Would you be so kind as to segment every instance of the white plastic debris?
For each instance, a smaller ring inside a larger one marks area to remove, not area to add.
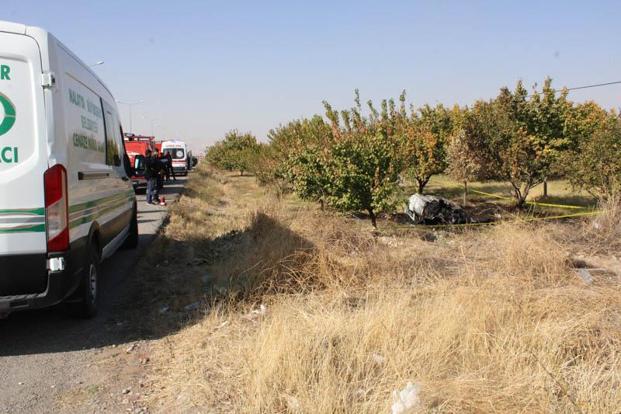
[[[229,321],[225,321],[223,322],[214,329],[217,329],[215,330],[220,329],[228,325],[229,323]]]
[[[580,269],[576,269],[577,273],[583,281],[585,284],[590,285],[593,283],[593,279],[591,274],[588,269],[582,268],[578,268]]]
[[[261,316],[265,315],[267,309],[266,305],[262,304],[261,304],[258,310],[257,308],[250,313]]]
[[[267,311],[267,309],[266,305],[262,304],[261,304],[258,309],[254,309],[249,312],[248,314],[244,315],[244,318],[251,321],[255,321],[259,318],[265,315]]]
[[[373,361],[378,365],[383,365],[385,361],[385,357],[377,353],[373,353],[372,356]]]
[[[295,412],[299,412],[301,408],[301,405],[299,401],[296,397],[289,395],[284,395],[287,405],[290,411]]]
[[[408,382],[405,388],[399,391],[393,391],[393,402],[391,409],[392,414],[412,414],[419,406],[420,402],[419,397],[420,385]]]

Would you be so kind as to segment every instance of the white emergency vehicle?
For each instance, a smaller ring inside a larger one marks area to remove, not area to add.
[[[76,315],[87,317],[95,315],[100,284],[98,272],[99,264],[123,245],[135,247],[138,241],[136,198],[130,181],[131,169],[125,152],[120,120],[113,96],[92,70],[49,33],[39,28],[0,21],[0,315],[23,309],[47,307],[64,301]]]
[[[170,152],[172,160],[172,167],[175,173],[176,174],[187,175],[188,171],[188,151],[186,143],[182,141],[175,140],[162,141],[162,154],[165,155]]]

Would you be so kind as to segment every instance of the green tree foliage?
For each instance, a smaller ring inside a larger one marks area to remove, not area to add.
[[[564,133],[567,138],[569,150],[574,153],[585,141],[590,140],[594,133],[604,124],[608,121],[611,114],[594,102],[590,101],[572,106],[567,112],[565,122]]]
[[[506,148],[498,149],[501,153],[502,167],[497,178],[509,180],[513,188],[516,204],[522,207],[531,189],[555,174],[562,153],[570,147],[570,141],[565,134],[565,121],[571,105],[567,100],[567,91],[563,89],[560,93],[553,89],[551,78],[546,78],[541,93],[535,92],[529,96],[521,81],[517,85],[513,92],[503,87],[495,102],[499,107],[501,120],[505,125],[504,135]]]
[[[209,147],[206,154],[207,161],[217,167],[230,171],[239,171],[241,176],[245,172],[252,171],[253,167],[256,163],[258,150],[258,144],[256,139],[252,134],[248,133],[241,134],[236,130],[232,130],[225,134],[224,139]]]
[[[302,198],[326,204],[343,211],[367,211],[375,227],[377,214],[390,208],[395,203],[400,175],[405,173],[416,181],[421,194],[433,175],[445,172],[464,184],[464,204],[469,181],[506,180],[512,185],[516,205],[523,206],[532,188],[549,178],[565,176],[575,185],[598,194],[608,194],[619,189],[619,120],[593,103],[575,105],[567,100],[567,90],[554,91],[551,79],[546,79],[541,89],[529,93],[520,81],[513,90],[502,88],[495,99],[477,102],[468,108],[423,105],[419,108],[406,107],[405,91],[397,102],[383,99],[378,107],[368,100],[364,108],[356,89],[353,108],[338,111],[324,101],[325,115],[293,121],[272,130],[268,134],[269,144],[258,144],[253,136],[232,131],[208,151],[207,159],[218,167],[230,170],[253,171],[262,183],[277,186],[281,191],[292,190]]]
[[[408,154],[408,175],[415,179],[418,185],[418,192],[423,193],[425,187],[432,176],[443,172],[447,167],[447,144],[452,133],[453,127],[451,112],[440,104],[435,107],[426,105],[417,110],[412,110],[411,116],[403,122],[398,123],[403,126],[403,131],[405,138],[405,148]]]
[[[347,211],[358,211],[363,210],[368,212],[373,226],[377,227],[376,217],[378,212],[383,211],[393,206],[400,172],[403,166],[398,153],[399,143],[394,136],[383,134],[379,132],[369,131],[365,132],[348,134],[342,137],[331,149],[331,156],[327,163],[325,170],[327,174],[327,200],[330,205],[340,210]]]
[[[571,104],[566,100],[567,91],[558,94],[551,86],[551,79],[546,79],[541,93],[535,93],[530,96],[520,81],[513,92],[503,87],[497,98],[489,102],[478,102],[465,114],[461,128],[463,134],[455,145],[459,145],[465,152],[458,164],[450,168],[454,176],[466,177],[489,180],[506,180],[512,185],[514,198],[517,206],[523,206],[531,189],[553,175],[564,151],[570,147],[571,141],[567,136],[565,123]],[[457,158],[458,147],[453,147],[453,159]]]
[[[272,142],[282,141],[287,143],[287,160],[285,164],[286,172],[292,183],[295,191],[300,197],[324,202],[341,211],[366,211],[370,216],[373,226],[377,226],[377,214],[391,206],[396,199],[394,196],[398,188],[399,175],[404,166],[403,137],[397,134],[396,126],[398,115],[393,101],[383,100],[379,110],[372,103],[368,102],[369,116],[364,116],[359,96],[356,90],[355,106],[349,110],[337,111],[324,101],[328,123],[320,117],[295,122],[279,129],[272,134]]]
[[[278,179],[285,180],[290,183],[293,189],[301,198],[320,202],[322,206],[325,200],[327,180],[324,167],[325,161],[329,156],[329,150],[332,144],[332,129],[319,115],[309,119],[296,120],[269,132],[268,136],[270,145],[273,149],[274,168],[271,174]]]
[[[568,123],[568,128],[573,132],[574,146],[565,156],[566,164],[565,172],[573,185],[586,190],[596,197],[604,200],[621,191],[621,121],[615,112],[608,113],[592,102],[576,106]]]

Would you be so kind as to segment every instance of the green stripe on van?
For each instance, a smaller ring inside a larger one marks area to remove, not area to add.
[[[14,223],[4,223],[7,224],[17,224],[10,227],[0,227],[0,234],[17,233],[36,233],[45,232],[45,212],[44,208],[27,208],[23,209],[0,209],[0,218],[4,218],[3,222],[13,219]],[[19,223],[20,216],[22,216],[23,222]]]
[[[0,216],[7,215],[29,215],[44,216],[45,212],[44,208],[34,208],[30,209],[9,209],[1,210],[0,208]]]
[[[45,232],[45,225],[43,224],[37,224],[39,225],[29,226],[21,226],[10,228],[6,228],[4,229],[0,228],[0,234],[15,233],[36,233]]]
[[[82,224],[87,223],[108,213],[123,206],[125,204],[131,202],[135,196],[134,190],[127,190],[129,191],[70,206],[69,213],[77,217],[70,218],[70,228],[76,227]],[[45,218],[45,208],[30,208],[28,209],[0,209],[0,217],[19,216],[32,216],[41,217],[42,222]],[[45,223],[32,223],[6,228],[0,228],[0,234],[13,233],[20,233],[45,232]],[[89,210],[93,212],[85,213]],[[83,215],[78,213],[84,212]]]
[[[122,193],[115,194],[86,202],[75,204],[69,207],[69,214],[73,213],[90,208],[95,207],[105,202],[110,201],[117,198],[126,198],[130,196],[134,197],[134,191],[130,189],[130,191]]]
[[[76,227],[94,220],[114,210],[119,208],[133,200],[129,197],[126,197],[108,205],[103,205],[98,208],[90,213],[87,213],[77,217],[74,217],[70,222],[70,228]]]

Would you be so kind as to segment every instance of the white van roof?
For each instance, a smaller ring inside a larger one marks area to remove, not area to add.
[[[0,32],[4,32],[20,34],[26,34],[27,28],[27,26],[22,24],[5,21],[0,20]]]
[[[165,145],[183,145],[187,144],[183,141],[177,140],[165,140],[167,141],[163,141],[162,143],[163,147]]]
[[[93,76],[112,97],[112,94],[106,85],[97,75],[90,66],[85,63],[63,44],[50,33],[44,29],[34,26],[28,26],[23,24],[0,20],[0,32],[6,32],[31,36],[39,43],[40,47],[52,40],[69,55],[78,62],[93,75]]]

